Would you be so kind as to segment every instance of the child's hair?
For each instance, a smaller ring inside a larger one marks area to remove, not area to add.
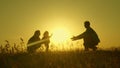
[[[43,35],[45,36],[43,37],[45,37],[49,36],[49,32],[47,31],[45,31]]]

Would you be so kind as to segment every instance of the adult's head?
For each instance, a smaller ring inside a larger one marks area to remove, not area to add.
[[[90,26],[90,22],[89,21],[85,21],[84,24],[85,28],[89,28]]]
[[[34,33],[35,38],[36,37],[39,37],[41,33],[40,34],[40,30],[36,30]]]

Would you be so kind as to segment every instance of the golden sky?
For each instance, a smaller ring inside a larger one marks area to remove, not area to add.
[[[109,47],[120,46],[120,25],[119,21],[120,15],[120,0],[24,0],[20,1],[10,0],[3,0],[5,1],[0,1],[0,41],[1,45],[4,41],[5,40],[7,40],[15,42],[21,37],[23,37],[24,40],[25,38],[25,42],[33,35],[34,31],[38,29],[41,30],[42,35],[43,33],[43,32],[47,30],[51,33],[54,33],[58,29],[62,29],[66,31],[66,35],[67,34],[69,33],[69,37],[71,37],[74,35],[78,35],[86,30],[85,29],[83,25],[83,23],[84,21],[89,20],[91,23],[91,27],[96,31],[99,36],[101,41],[100,46],[103,47]]]

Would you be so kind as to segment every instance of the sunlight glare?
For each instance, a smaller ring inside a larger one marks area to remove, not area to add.
[[[69,39],[70,33],[64,28],[58,28],[54,30],[53,31],[53,35],[51,39],[51,41],[53,41],[55,43],[62,43],[68,39]]]

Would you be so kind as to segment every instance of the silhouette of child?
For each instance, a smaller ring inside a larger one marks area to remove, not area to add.
[[[45,31],[43,35],[42,41],[43,40],[47,40],[42,43],[44,44],[46,48],[46,52],[47,52],[49,48],[50,38],[52,36],[49,36],[49,32],[47,31]]]

